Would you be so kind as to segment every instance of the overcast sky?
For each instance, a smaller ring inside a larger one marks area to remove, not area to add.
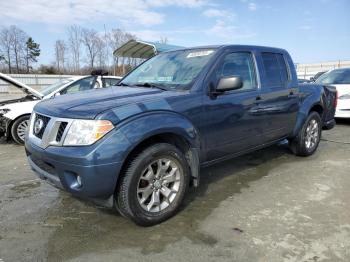
[[[297,0],[293,1],[271,0],[224,0],[220,1],[206,0],[62,0],[0,0],[1,19],[0,26],[16,25],[21,28],[41,44],[42,54],[39,62],[44,63],[54,62],[54,42],[60,38],[64,39],[67,26],[75,23],[85,27],[93,28],[99,31],[106,29],[119,28],[131,32],[141,39],[155,41],[167,36],[170,44],[186,46],[193,46],[213,44],[250,44],[280,47],[287,49],[291,54],[296,62],[314,62],[345,59],[350,59],[350,0]]]

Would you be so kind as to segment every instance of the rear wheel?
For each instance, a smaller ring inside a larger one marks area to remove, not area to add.
[[[30,117],[29,115],[24,115],[26,116],[22,116],[16,119],[12,125],[11,130],[11,135],[14,141],[18,144],[23,145],[25,140],[26,133],[29,125],[29,121]]]
[[[183,153],[171,144],[161,143],[149,147],[142,152],[132,160],[125,173],[120,179],[116,192],[116,205],[121,214],[131,219],[136,223],[143,226],[148,226],[157,224],[169,218],[175,214],[180,206],[187,190],[189,183],[190,173],[188,165]]]
[[[320,115],[316,112],[311,112],[308,117],[303,126],[296,137],[290,141],[290,146],[293,153],[299,156],[308,156],[313,154],[317,149],[321,138],[321,134],[322,128]]]

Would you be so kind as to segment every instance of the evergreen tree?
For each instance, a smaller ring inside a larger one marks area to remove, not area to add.
[[[26,43],[26,65],[27,73],[29,73],[29,71],[32,67],[29,64],[37,62],[37,57],[41,56],[40,55],[40,45],[34,42],[35,41],[31,38],[33,37],[29,37]]]

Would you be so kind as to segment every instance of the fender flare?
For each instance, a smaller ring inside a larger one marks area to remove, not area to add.
[[[117,125],[119,130],[122,132],[131,145],[125,153],[123,161],[124,163],[129,155],[135,150],[138,145],[154,136],[170,133],[169,134],[176,135],[184,139],[189,144],[189,150],[186,155],[186,158],[190,168],[194,186],[198,186],[199,182],[200,147],[200,136],[198,131],[194,126],[189,119],[182,115],[171,111],[155,111],[151,112],[147,112],[128,119]]]
[[[296,124],[295,125],[292,136],[293,137],[297,136],[297,135],[304,124],[310,112],[313,107],[318,106],[322,107],[323,110],[324,108],[320,100],[315,98],[316,97],[310,96],[305,99],[301,105],[298,113],[297,116]]]

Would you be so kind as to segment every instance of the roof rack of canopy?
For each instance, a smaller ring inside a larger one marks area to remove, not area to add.
[[[172,45],[155,42],[151,42],[138,40],[131,40],[126,43],[114,51],[114,56],[123,57],[134,58],[147,59],[156,55],[162,52],[173,50],[181,49],[184,47]]]

